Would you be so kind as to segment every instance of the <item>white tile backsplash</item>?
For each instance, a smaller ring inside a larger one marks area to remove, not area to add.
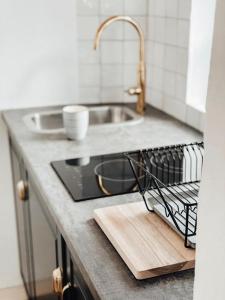
[[[164,67],[166,70],[176,72],[177,68],[177,47],[173,46],[166,45],[165,50],[165,63]]]
[[[167,0],[165,5],[165,9],[166,13],[165,12],[166,17],[173,18],[175,18],[176,19],[178,15],[178,1],[180,0]]]
[[[188,60],[188,49],[182,48],[177,47],[176,52],[177,57],[176,58],[176,71],[179,73],[185,75],[183,76],[187,76]]]
[[[154,12],[153,13],[154,16],[162,17],[166,17],[165,16],[166,5],[165,5],[167,0],[152,0],[153,4],[152,8]]]
[[[151,87],[155,89],[163,91],[163,86],[164,78],[163,69],[153,66],[152,67],[150,66],[151,67],[146,70],[148,70],[147,81],[147,86],[151,88]]]
[[[180,20],[179,19],[177,28],[178,30],[178,38],[177,42],[178,46],[186,48],[188,48],[189,42],[189,22],[186,20]]]
[[[173,116],[179,120],[183,122],[185,122],[186,116],[186,107],[185,103],[182,103],[176,100],[172,97],[167,96],[167,97],[164,98],[163,109],[164,111]]]
[[[100,14],[103,15],[109,16],[116,15],[122,15],[124,11],[124,5],[123,1],[119,0],[100,0]]]
[[[146,100],[156,107],[163,110],[179,119],[195,126],[202,127],[202,121],[197,122],[198,116],[191,116],[190,109],[186,113],[186,93],[188,62],[188,53],[190,24],[191,0],[77,0],[77,14],[79,46],[79,63],[81,87],[80,90],[80,100],[86,102],[100,102],[136,101],[137,97],[128,95],[125,91],[129,88],[137,85],[137,66],[139,59],[139,39],[136,31],[130,24],[123,22],[116,22],[107,27],[101,37],[100,47],[95,51],[92,50],[94,37],[98,26],[103,21],[110,16],[115,15],[128,15],[132,17],[139,23],[143,30],[145,35],[146,59],[147,73]]]
[[[139,62],[139,41],[125,41],[124,44],[124,62],[128,64],[137,63]]]
[[[121,87],[105,87],[101,92],[101,101],[102,103],[113,102],[111,103],[118,102],[123,102],[124,94],[123,89],[122,91]]]
[[[176,83],[176,74],[173,72],[165,71],[164,77],[165,75],[164,86],[164,91],[166,96],[174,97],[175,99]]]
[[[78,27],[78,38],[81,40],[93,40],[95,36],[96,31],[99,24],[99,17],[97,16],[79,16],[77,17]]]
[[[95,65],[81,65],[79,69],[80,81],[81,88],[82,87],[90,87],[88,86],[94,87],[92,86],[98,87],[100,83],[100,68],[99,64]]]
[[[166,19],[165,18],[161,18],[157,17],[155,19],[154,17],[153,34],[153,40],[156,40],[154,41],[164,43],[165,41],[165,23]]]
[[[157,89],[151,88],[152,89],[148,88],[147,87],[146,94],[147,98],[147,102],[154,106],[155,107],[162,110],[163,108],[163,98],[164,96],[162,91],[158,91]]]
[[[176,99],[184,103],[185,103],[186,99],[186,92],[187,80],[186,76],[178,74],[176,74]]]
[[[125,89],[126,90],[137,85],[137,65],[135,64],[127,65],[127,63],[124,67],[123,74],[123,81]]]
[[[82,16],[87,15],[94,15],[94,16],[98,15],[99,10],[100,0],[76,0],[77,9],[78,13],[78,15]]]
[[[100,60],[100,57],[98,49],[97,51],[93,49],[93,41],[83,41],[83,40],[79,42],[78,54],[79,56],[79,62],[82,64],[98,64]]]
[[[105,64],[100,68],[102,69],[101,74],[101,83],[103,87],[115,87],[115,86],[120,87],[122,88],[123,84],[123,68],[121,64],[115,65],[116,64],[111,64],[109,65]],[[105,88],[101,88],[103,89]]]
[[[154,46],[152,47],[153,53],[153,62],[152,60],[153,65],[156,65],[162,68],[164,67],[165,59],[165,45],[163,44],[158,43],[154,43]],[[152,51],[150,50],[152,49],[148,49],[148,52]]]
[[[79,91],[80,96],[79,94],[80,99],[79,100],[84,103],[98,103],[100,100],[100,88],[99,86],[97,87],[81,87]]]
[[[125,6],[125,11],[127,15],[137,15],[141,16],[142,15],[146,15],[147,11],[147,0],[124,0]],[[123,2],[122,0],[121,2]]]
[[[188,20],[190,19],[191,9],[191,1],[193,0],[179,0],[178,11],[178,15],[180,19],[188,19]]]
[[[152,41],[146,41],[146,50],[147,50],[145,54],[146,54],[145,57],[147,66],[148,65],[154,65],[154,53],[155,43]]]
[[[101,44],[101,55],[100,59],[102,64],[111,64],[109,63],[115,64],[113,63],[122,64],[123,62],[123,42],[121,41],[102,41]]]
[[[168,18],[167,17],[165,24],[165,40],[166,44],[175,45],[177,45],[177,41],[178,21],[176,19]]]

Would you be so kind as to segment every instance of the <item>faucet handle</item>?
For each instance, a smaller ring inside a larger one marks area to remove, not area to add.
[[[142,90],[140,87],[136,87],[128,89],[128,91],[127,91],[129,95],[137,95],[141,94]]]

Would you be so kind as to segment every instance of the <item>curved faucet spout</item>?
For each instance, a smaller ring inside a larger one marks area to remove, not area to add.
[[[140,26],[135,20],[128,16],[111,16],[101,23],[97,30],[94,41],[94,49],[97,49],[98,46],[100,41],[101,36],[105,28],[109,26],[112,23],[116,21],[124,21],[130,23],[136,30],[139,36],[140,41],[139,54],[138,76],[138,85],[136,88],[132,88],[128,90],[129,94],[132,95],[136,95],[138,96],[138,100],[136,106],[136,111],[140,114],[144,114],[145,106],[145,58],[144,39],[144,35],[142,30]]]

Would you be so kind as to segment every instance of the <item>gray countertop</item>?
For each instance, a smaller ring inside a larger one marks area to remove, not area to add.
[[[18,150],[23,157],[31,177],[42,197],[43,205],[54,220],[64,237],[73,257],[77,264],[89,288],[96,299],[152,299],[161,300],[192,299],[193,283],[193,271],[186,271],[141,281],[136,280],[93,219],[93,209],[128,202],[142,200],[138,193],[79,202],[74,202],[51,167],[49,162],[57,160],[133,150],[145,148],[198,141],[202,141],[202,135],[196,131],[161,112],[153,108],[148,107],[144,122],[134,126],[120,126],[113,128],[92,128],[83,142],[68,141],[63,134],[42,136],[28,131],[21,118],[26,114],[36,111],[47,110],[43,108],[5,111],[3,116],[11,137]],[[49,107],[50,111],[56,108]]]

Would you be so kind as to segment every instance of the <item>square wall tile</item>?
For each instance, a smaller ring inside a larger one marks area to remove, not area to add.
[[[186,103],[186,92],[187,80],[186,76],[178,74],[176,74],[176,99],[184,103]]]
[[[100,56],[101,63],[105,64],[110,63],[122,63],[123,61],[123,43],[119,41],[102,41],[101,44],[101,58]]]
[[[153,66],[149,68],[148,67],[147,83],[147,87],[149,88],[153,88],[162,91],[163,89],[164,74],[163,69]]]
[[[119,87],[120,88],[114,87],[103,87],[101,91],[101,102],[104,103],[111,102],[115,103],[116,102],[120,103],[123,102],[124,95],[123,94],[123,90]]]
[[[131,64],[133,65],[125,65],[124,68],[123,81],[125,90],[128,90],[129,88],[137,86],[137,65],[135,64]]]
[[[154,64],[154,52],[155,44],[157,44],[153,41],[146,41],[145,46],[145,55],[146,63],[149,64]]]
[[[155,0],[148,0],[147,4],[148,8],[148,18],[150,15],[150,17],[154,16],[154,4]]]
[[[114,15],[119,15],[123,14],[124,10],[124,5],[123,1],[119,0],[100,0],[100,11],[101,15],[111,16]]]
[[[79,93],[79,102],[82,103],[99,103],[100,101],[100,88],[98,87],[87,87],[85,88],[80,88]]]
[[[164,76],[164,90],[166,97],[167,95],[175,98],[176,79],[176,74],[173,72],[171,72],[165,71]]]
[[[78,38],[81,40],[93,40],[95,36],[97,28],[98,28],[99,24],[99,18],[96,16],[88,16],[82,17],[84,16],[78,16],[77,18],[78,34]]]
[[[178,15],[180,19],[190,19],[191,11],[191,0],[179,0],[179,2]]]
[[[155,21],[154,23],[155,18],[151,16],[149,18],[148,16],[147,25],[147,37],[148,39],[153,41],[154,39],[154,35]]]
[[[124,31],[125,39],[132,40],[138,40],[139,38],[138,34],[134,27],[129,24],[124,22]],[[133,16],[133,19],[139,24],[143,31],[144,35],[145,37],[147,33],[146,29],[147,27],[147,17],[139,16]]]
[[[169,71],[176,71],[177,67],[177,47],[171,46],[166,46],[165,49],[165,69]]]
[[[177,44],[178,46],[188,48],[189,44],[189,33],[190,25],[189,21],[185,20],[179,20],[178,23],[178,35]]]
[[[165,41],[165,18],[160,18],[156,17],[158,18],[154,18],[154,22],[153,27],[154,33],[153,40],[156,40],[154,41],[159,42],[164,43]]]
[[[147,15],[147,0],[124,0],[125,2],[125,9],[124,13],[127,15],[139,15],[139,16],[143,15]],[[122,0],[120,1],[123,2]]]
[[[163,17],[165,17],[165,13],[166,3],[167,0],[153,0],[153,4],[152,7],[154,16]]]
[[[100,0],[76,0],[77,10],[77,15],[81,15],[79,16],[86,15],[98,15],[99,10],[99,6]]]
[[[128,64],[138,63],[139,61],[139,41],[125,41],[124,44],[124,62]]]
[[[152,88],[150,90],[149,87],[146,91],[146,99],[147,103],[148,103],[155,107],[159,109],[162,109],[163,107],[163,92]]]
[[[180,0],[167,0],[165,4],[166,8],[166,17],[173,18],[177,18],[178,16],[178,1]]]
[[[188,67],[188,50],[183,48],[177,48],[176,53],[176,68],[177,72],[186,76]]]
[[[93,49],[93,42],[91,41],[79,41],[78,45],[79,63],[84,64],[95,64],[99,63],[99,51],[98,49],[96,50]]]
[[[168,96],[164,98],[163,110],[170,115],[171,115],[179,120],[183,122],[185,122],[186,116],[186,106],[185,104],[175,100],[174,99],[173,97],[168,97]]]
[[[80,83],[81,87],[88,87],[95,86],[99,86],[100,82],[100,66],[98,65],[82,65],[79,67],[79,71]]]
[[[167,18],[165,22],[166,22],[165,31],[165,39],[166,43],[172,45],[176,45],[177,43],[177,28],[178,24],[176,19],[168,18]]]
[[[153,50],[153,65],[155,65],[162,68],[164,67],[165,57],[165,45],[163,44],[158,43],[154,43],[154,46],[152,50]],[[151,50],[152,49],[148,50],[150,52]]]
[[[119,65],[108,65],[104,64],[101,69],[101,84],[103,88],[106,87],[113,87],[117,86],[118,87],[122,87],[123,85],[123,66]]]

